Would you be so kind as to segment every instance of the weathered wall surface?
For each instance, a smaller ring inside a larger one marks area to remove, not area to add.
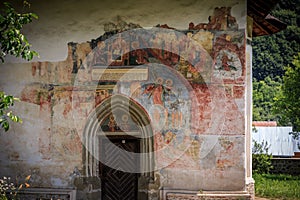
[[[195,24],[208,22],[208,18],[213,12],[215,7],[232,7],[231,13],[236,19],[240,29],[244,29],[246,22],[246,1],[236,0],[215,0],[211,1],[179,0],[178,1],[166,0],[162,1],[158,0],[147,1],[149,0],[119,0],[111,1],[105,0],[101,1],[95,0],[82,1],[66,0],[64,1],[54,0],[50,3],[45,1],[31,0],[30,10],[38,14],[39,18],[24,28],[24,32],[28,34],[28,39],[32,44],[34,49],[40,53],[40,58],[35,60],[44,61],[58,61],[65,60],[67,56],[67,51],[66,46],[67,42],[76,42],[80,43],[88,41],[101,35],[104,33],[103,25],[108,22],[116,22],[119,16],[126,21],[139,24],[143,27],[152,27],[158,24],[167,24],[172,27],[183,30],[188,28],[188,22],[194,22]],[[22,62],[20,59],[16,62]]]
[[[31,187],[76,187],[82,190],[97,190],[100,186],[97,178],[86,179],[88,170],[96,166],[86,166],[84,154],[85,127],[91,114],[110,96],[120,94],[131,99],[147,113],[153,130],[153,143],[155,166],[154,184],[148,186],[148,191],[153,190],[156,196],[160,196],[157,188],[190,190],[194,191],[207,190],[241,191],[245,189],[245,133],[246,45],[243,3],[239,1],[218,2],[201,4],[197,1],[189,5],[181,2],[180,16],[184,16],[187,8],[206,9],[205,16],[202,12],[198,21],[198,11],[188,11],[193,16],[185,19],[161,18],[162,12],[155,18],[150,18],[159,5],[153,4],[153,11],[146,12],[144,17],[128,14],[111,20],[114,15],[103,16],[105,22],[104,31],[98,36],[100,31],[90,24],[83,13],[76,23],[63,27],[62,22],[55,18],[48,23],[55,31],[41,34],[36,32],[35,27],[41,27],[40,23],[29,28],[33,30],[33,44],[41,50],[41,61],[21,64],[5,64],[2,68],[0,84],[2,90],[20,97],[21,101],[14,108],[24,120],[23,124],[13,126],[8,134],[4,135],[0,142],[1,174],[22,177],[31,174]],[[120,128],[130,131],[125,115],[121,118],[122,126],[111,127],[108,118],[102,120],[100,128],[113,132]],[[61,37],[67,44],[67,59],[63,59],[65,49],[60,47],[58,52],[52,46],[62,42]],[[41,43],[40,38],[48,36],[53,39],[53,45],[45,42]],[[62,16],[61,12],[67,12],[68,4],[56,11],[57,16]],[[150,22],[157,27],[144,29]],[[53,60],[54,58],[62,61],[43,61],[44,59]],[[95,10],[89,15],[96,17]],[[92,9],[93,1],[87,10]],[[116,4],[116,13],[120,8]],[[71,39],[64,39],[69,35]],[[90,148],[97,148],[91,144]],[[60,26],[61,32],[57,32]]]

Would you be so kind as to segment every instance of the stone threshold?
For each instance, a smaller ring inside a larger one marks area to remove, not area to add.
[[[249,200],[251,199],[251,195],[245,191],[196,191],[178,190],[166,189],[162,191],[163,195],[163,200],[213,200]]]
[[[244,197],[244,196],[246,197],[251,195],[249,194],[245,191],[204,191],[200,193],[197,193],[197,196],[226,196],[230,197],[239,196]]]

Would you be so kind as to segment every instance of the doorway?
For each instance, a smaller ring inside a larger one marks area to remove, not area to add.
[[[139,171],[139,167],[140,160],[137,154],[130,154],[133,153],[139,153],[140,141],[134,137],[122,136],[111,136],[106,139],[102,139],[101,146],[101,150],[102,162],[98,165],[101,167],[100,171],[101,175],[100,176],[102,180],[102,200],[137,200],[138,194],[138,183],[139,173],[133,173]]]
[[[139,104],[133,100],[123,95],[114,95],[101,102],[89,116],[83,132],[83,167],[85,176],[99,180],[100,194],[99,198],[106,199],[126,199],[121,197],[108,197],[109,189],[109,184],[113,184],[113,178],[119,178],[126,175],[128,179],[132,179],[129,183],[134,184],[130,186],[132,193],[136,196],[128,199],[148,199],[148,191],[149,185],[154,181],[154,141],[153,132],[150,121],[150,118],[144,108]],[[137,157],[126,158],[128,152],[136,152]],[[119,188],[127,188],[125,180]],[[91,188],[98,187],[96,184],[91,184]],[[138,173],[122,173],[125,172],[131,172],[134,170]],[[135,165],[128,163],[130,159]],[[112,182],[106,182],[107,178]],[[113,149],[111,147],[118,147]]]

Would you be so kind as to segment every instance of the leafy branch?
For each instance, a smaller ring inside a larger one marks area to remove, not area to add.
[[[9,125],[9,120],[16,122],[22,123],[22,122],[21,118],[13,114],[13,112],[9,110],[10,107],[14,105],[15,101],[19,101],[19,99],[14,97],[10,95],[6,95],[4,92],[0,91],[0,126],[6,131],[8,131],[10,126]]]
[[[257,141],[253,140],[252,157],[252,168],[254,173],[264,174],[265,173],[269,173],[272,168],[273,168],[271,158],[272,160],[272,156],[269,152],[270,145],[268,145],[268,143],[263,141],[262,143],[258,143]]]
[[[34,56],[38,56],[38,53],[30,49],[31,46],[26,37],[21,32],[23,26],[29,23],[34,19],[38,19],[37,15],[33,13],[18,13],[8,2],[4,2],[1,10],[0,11],[0,59],[3,63],[6,55],[11,55],[16,57],[20,57],[26,60],[32,60]],[[6,95],[4,92],[0,91],[0,127],[7,131],[10,129],[9,121],[18,122],[22,122],[21,118],[13,114],[9,109],[18,99],[10,95]],[[31,5],[25,0],[22,2],[26,7]]]
[[[30,23],[34,19],[38,19],[37,15],[33,13],[19,13],[8,3],[4,1],[4,7],[1,11],[0,16],[0,59],[3,63],[6,55],[11,55],[16,57],[20,57],[26,60],[32,60],[34,56],[38,56],[38,53],[30,49],[31,46],[26,37],[21,32],[23,25]]]

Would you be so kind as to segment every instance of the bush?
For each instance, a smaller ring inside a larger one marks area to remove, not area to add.
[[[10,177],[6,177],[0,178],[0,200],[14,200],[18,199],[17,196],[18,192],[25,186],[26,188],[30,186],[27,182],[29,181],[30,177],[30,175],[25,178],[25,182],[24,184],[20,184],[18,187],[12,182],[11,181]]]
[[[15,199],[16,194],[15,192],[17,189],[14,184],[10,181],[10,177],[4,177],[0,179],[0,200],[4,200]]]
[[[253,141],[254,143],[252,151],[252,169],[254,173],[265,174],[265,173],[269,173],[272,168],[273,168],[271,160],[272,159],[272,155],[268,152],[270,145],[269,147],[267,142],[265,142],[259,143],[254,140]]]

